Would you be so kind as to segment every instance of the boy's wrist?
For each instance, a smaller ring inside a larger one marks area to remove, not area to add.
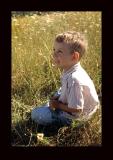
[[[51,109],[52,108],[59,108],[59,101],[55,99],[51,99],[49,103]]]
[[[58,100],[59,96],[53,96],[49,99],[52,100]]]

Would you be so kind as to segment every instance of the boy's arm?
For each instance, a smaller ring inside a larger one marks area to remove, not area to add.
[[[60,95],[55,95],[51,97],[50,96],[50,100],[58,100],[59,96]]]
[[[60,102],[57,100],[50,100],[50,104],[49,102],[50,108],[55,108],[63,110],[63,111],[73,113],[80,112],[83,110],[81,109],[76,109],[76,106],[75,108],[71,108],[71,105],[69,108],[67,104],[64,104]]]

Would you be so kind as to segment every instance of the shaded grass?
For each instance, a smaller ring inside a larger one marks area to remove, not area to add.
[[[99,109],[93,116],[90,120],[86,121],[73,121],[74,125],[73,125],[70,127],[64,127],[59,130],[57,137],[57,145],[60,146],[101,146],[102,141],[101,132],[101,116],[100,118],[101,112]]]
[[[20,114],[24,114],[23,118],[20,120],[16,119],[12,124],[12,129],[11,138],[12,146],[17,146],[15,145],[23,146],[27,146],[25,147],[32,146],[92,146],[97,146],[101,145],[101,109],[96,112],[90,120],[83,122],[85,121],[81,121],[73,120],[73,121],[72,125],[68,127],[65,126],[63,127],[57,124],[54,124],[46,126],[47,127],[43,126],[37,124],[32,121],[30,115],[31,115],[31,111],[29,109],[27,110],[28,105],[23,107],[23,104],[19,103],[15,101],[14,103],[13,101],[13,106],[14,108],[18,108],[19,111],[24,108],[23,113]],[[44,139],[40,141],[40,140],[37,139],[37,134],[39,133],[43,133],[44,135]]]

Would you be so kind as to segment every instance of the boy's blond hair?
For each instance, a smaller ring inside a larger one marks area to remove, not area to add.
[[[70,52],[70,53],[77,52],[80,54],[80,58],[83,56],[87,49],[87,41],[84,36],[85,35],[80,34],[82,33],[72,31],[68,31],[57,35],[55,39],[55,41],[61,43],[61,42],[65,43],[69,46]]]

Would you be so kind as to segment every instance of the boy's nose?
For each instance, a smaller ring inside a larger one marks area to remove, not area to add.
[[[53,52],[52,56],[53,54],[53,58],[57,58],[58,57],[58,53],[57,52]]]
[[[52,59],[55,60],[57,58],[57,54],[55,53],[52,54]]]

